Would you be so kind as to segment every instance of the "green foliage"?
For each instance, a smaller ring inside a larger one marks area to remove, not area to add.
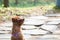
[[[3,0],[0,0],[0,4],[4,3],[3,2]]]
[[[26,7],[39,6],[44,5],[48,5],[52,3],[55,3],[55,0],[17,0],[18,2],[17,6],[16,4],[16,1],[14,0],[9,0],[9,3],[10,7]],[[0,4],[2,7],[3,1],[3,0],[0,0]]]

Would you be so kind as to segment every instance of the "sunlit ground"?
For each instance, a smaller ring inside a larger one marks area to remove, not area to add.
[[[53,10],[55,6],[56,5],[52,3],[51,5],[40,6],[26,7],[21,8],[23,7],[19,8],[21,7],[16,8],[18,7],[10,7],[6,8],[0,7],[0,20],[1,18],[0,22],[3,24],[3,22],[9,22],[9,23],[8,23],[2,26],[4,26],[4,27],[7,25],[8,25],[12,26],[9,24],[10,22],[11,21],[11,17],[17,14],[22,16],[25,17],[37,16],[41,16],[45,14],[47,14],[45,13],[49,11],[47,10]],[[24,33],[28,33],[23,36],[28,40],[60,40],[59,36],[60,38],[60,35],[52,35],[54,34],[48,35],[34,35],[32,36],[28,34],[39,34],[41,33],[39,32],[43,33],[47,33],[45,32],[47,31],[39,30],[39,28],[35,27],[32,28],[38,28],[35,30],[23,30]],[[5,31],[2,32],[0,31],[2,33],[6,32],[5,33],[7,34],[2,35],[4,34],[0,34],[0,39],[3,40],[10,40],[11,37],[10,36],[12,35],[6,33],[9,33],[10,33],[11,30],[8,26],[8,28],[6,27],[6,29]],[[60,19],[56,17],[56,18],[54,17],[52,18],[47,19],[50,20],[48,19],[56,21],[57,18],[58,20]],[[29,27],[26,29],[31,28],[33,27]],[[10,31],[9,32],[7,31],[6,30],[9,30],[10,29]],[[5,29],[5,28],[2,28],[1,26],[1,29]],[[50,24],[49,27],[47,27],[49,30]],[[54,18],[54,19],[53,20],[53,18]],[[42,19],[42,21],[43,21],[43,20]],[[44,21],[45,21],[45,20],[44,19]],[[53,21],[53,23],[54,23],[54,22]],[[26,28],[26,27],[25,26],[25,28]],[[46,27],[45,26],[45,28],[46,28]],[[51,28],[50,27],[50,29],[51,29]],[[60,32],[60,31],[59,30],[59,32]],[[37,32],[38,33],[36,33],[36,32]],[[4,37],[4,35],[5,35],[5,36]]]

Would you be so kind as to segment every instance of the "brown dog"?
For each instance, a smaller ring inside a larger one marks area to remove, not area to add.
[[[21,29],[21,25],[23,24],[24,20],[25,19],[18,17],[20,16],[16,16],[12,18],[13,26],[12,31],[12,35],[11,40],[24,40],[23,35]]]

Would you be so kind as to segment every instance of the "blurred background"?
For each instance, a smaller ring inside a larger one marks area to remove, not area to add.
[[[12,20],[11,22],[12,17],[18,15],[19,16],[23,16],[25,20],[23,25],[22,26],[22,30],[24,31],[22,31],[24,35],[24,37],[28,40],[60,40],[59,36],[60,38],[60,0],[0,0],[0,40],[10,40],[11,38],[12,24]]]
[[[56,0],[11,0],[5,1],[7,0],[3,1],[5,0],[0,0],[0,7],[3,6],[4,6],[4,2],[8,3],[10,7],[28,7],[37,6],[46,5],[55,4],[56,2]]]

